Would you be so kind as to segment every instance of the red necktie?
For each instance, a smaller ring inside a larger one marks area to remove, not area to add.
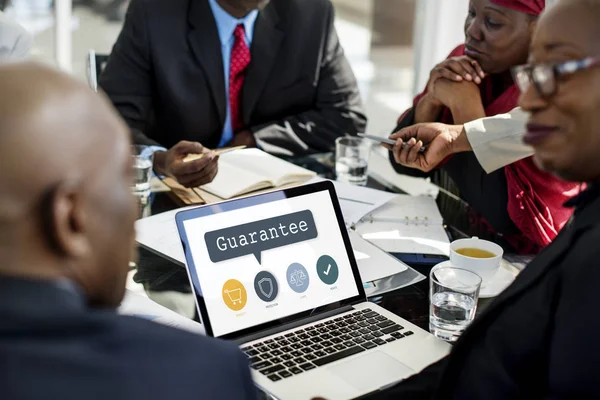
[[[244,73],[251,60],[251,55],[245,39],[245,32],[243,24],[238,24],[234,31],[234,43],[231,52],[229,83],[229,97],[231,117],[232,129],[234,133],[243,126],[243,121],[241,109],[241,94],[245,76]]]

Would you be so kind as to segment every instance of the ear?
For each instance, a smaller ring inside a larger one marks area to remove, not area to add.
[[[91,245],[88,237],[87,220],[83,195],[73,187],[62,184],[54,187],[45,198],[45,203],[42,210],[43,216],[42,220],[48,241],[53,250],[70,259],[81,259],[87,257],[91,251]]]

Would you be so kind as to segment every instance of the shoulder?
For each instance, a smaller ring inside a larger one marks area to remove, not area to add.
[[[289,20],[293,20],[299,17],[308,21],[318,21],[329,18],[333,11],[333,6],[330,0],[271,0],[269,6],[274,7],[282,18]]]
[[[146,9],[155,10],[167,10],[177,8],[183,8],[188,9],[190,1],[199,1],[197,0],[131,0],[130,7],[142,8]]]
[[[566,255],[561,263],[563,287],[568,290],[572,290],[576,295],[580,295],[584,287],[595,286],[600,279],[600,246],[597,245],[600,243],[600,225],[594,225],[576,232],[575,237],[567,251]]]
[[[210,363],[213,357],[217,357],[225,363],[231,365],[243,360],[239,348],[233,343],[173,328],[135,317],[116,315],[106,316],[111,328],[105,331],[111,336],[111,340],[118,339],[123,345],[128,344],[128,348],[133,352],[147,353],[147,349],[152,349],[156,357],[164,361],[177,360],[183,364],[190,363],[196,364],[205,362]],[[198,358],[196,354],[203,354],[205,357]]]
[[[167,17],[176,14],[185,15],[189,9],[190,1],[199,1],[197,0],[131,0],[128,11],[128,14],[139,15],[143,15],[149,17]]]

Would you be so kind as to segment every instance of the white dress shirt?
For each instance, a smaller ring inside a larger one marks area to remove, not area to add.
[[[491,117],[484,118],[467,123],[464,126],[468,139],[479,162],[486,172],[490,173],[498,169],[530,156],[533,154],[533,149],[529,146],[525,145],[522,140],[523,135],[526,130],[525,126],[529,115],[520,108],[516,108],[507,114],[501,114]]]

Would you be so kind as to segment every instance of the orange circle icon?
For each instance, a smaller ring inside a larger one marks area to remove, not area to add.
[[[223,284],[222,294],[224,302],[228,308],[234,311],[238,311],[244,308],[246,304],[247,300],[247,293],[245,288],[240,281],[234,279],[230,279]]]

